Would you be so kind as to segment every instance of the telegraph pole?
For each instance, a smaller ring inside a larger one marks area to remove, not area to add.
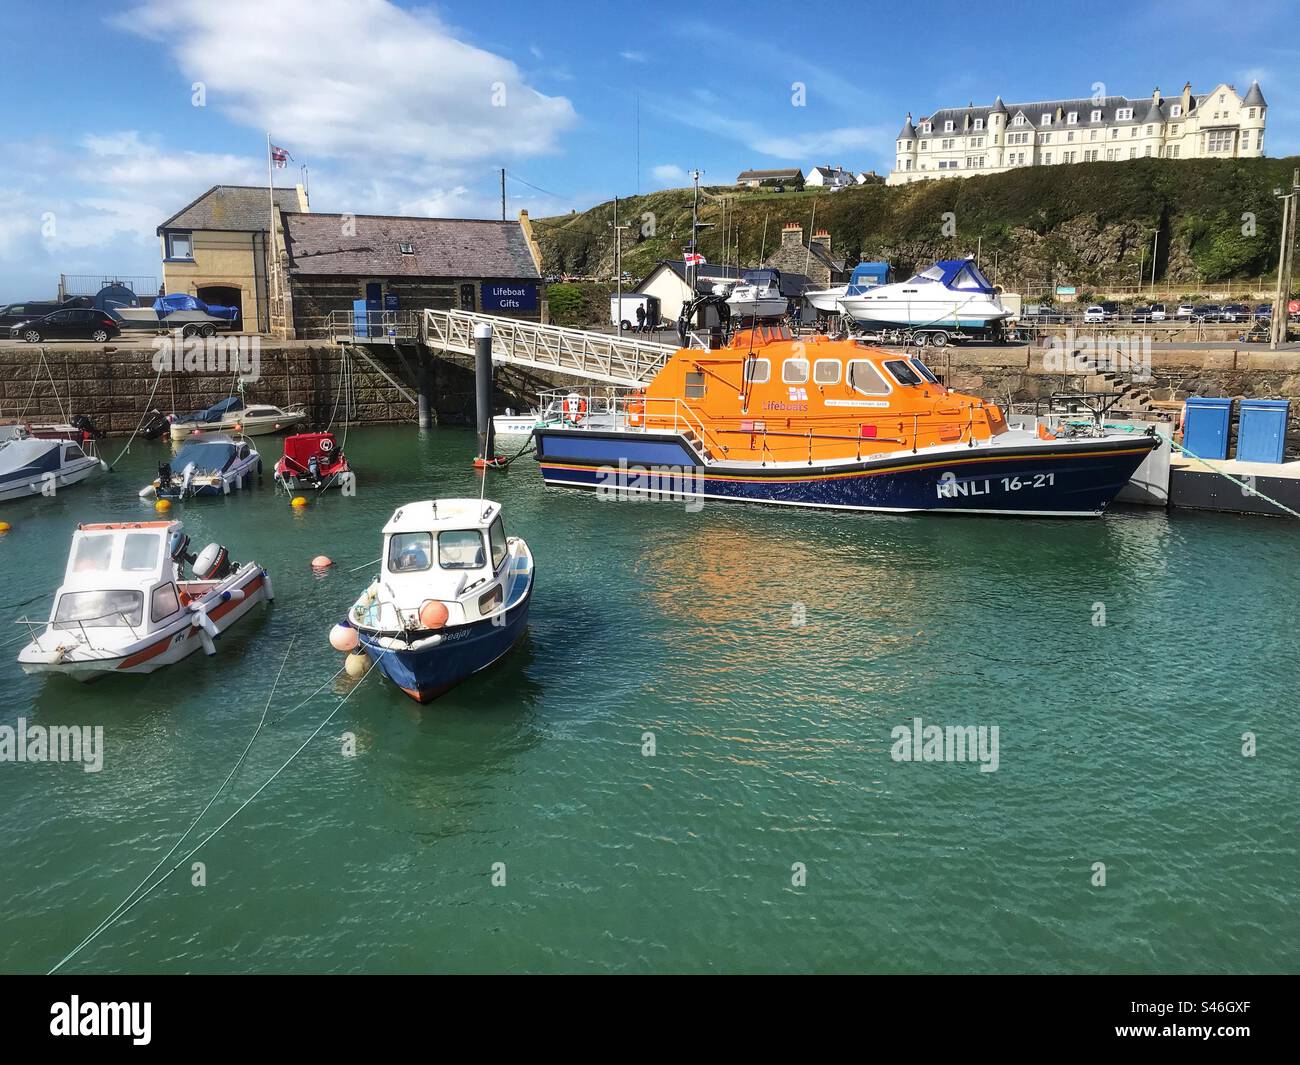
[[[506,221],[507,214],[506,201],[506,171],[504,167],[500,171],[501,212],[501,220]]]
[[[1290,192],[1286,194],[1275,191],[1282,202],[1281,237],[1276,293],[1270,323],[1270,348],[1274,350],[1287,339],[1288,311],[1287,307],[1291,289],[1294,254],[1297,208],[1300,197],[1300,169],[1293,172],[1293,184]]]

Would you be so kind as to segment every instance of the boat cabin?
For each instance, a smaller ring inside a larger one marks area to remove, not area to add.
[[[384,551],[380,583],[390,591],[403,628],[420,628],[419,608],[429,600],[439,600],[448,607],[448,624],[455,625],[477,620],[497,613],[503,601],[503,582],[508,572],[509,545],[498,502],[470,499],[442,499],[410,503],[398,509],[384,528]],[[395,624],[390,611],[377,622],[385,627]]]
[[[336,467],[344,464],[342,451],[338,448],[336,438],[332,432],[315,432],[299,434],[287,437],[284,442],[284,459],[290,470],[300,475],[309,474],[311,461],[315,460],[319,472],[326,475]]]
[[[74,533],[64,580],[56,595],[50,618],[52,629],[129,628],[136,634],[148,633],[174,620],[183,605],[170,552],[171,537],[183,527],[178,520],[129,523],[81,524]]]
[[[654,431],[684,433],[708,460],[769,463],[822,461],[857,458],[942,445],[985,442],[1008,428],[997,405],[948,389],[914,351],[885,351],[860,341],[817,336],[794,338],[786,325],[775,322],[737,331],[728,345],[710,350],[682,349],[675,353],[641,395],[628,401],[628,425]]]

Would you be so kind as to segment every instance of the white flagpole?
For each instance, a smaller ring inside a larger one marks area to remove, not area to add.
[[[275,240],[275,208],[273,178],[273,167],[271,135],[268,130],[267,137],[268,180],[268,193],[270,208],[268,241],[269,239],[268,254],[268,286],[269,299],[273,306],[278,296],[278,259]],[[268,329],[270,326],[271,310],[268,306]]]

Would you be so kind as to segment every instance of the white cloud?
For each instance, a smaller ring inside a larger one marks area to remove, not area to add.
[[[622,58],[628,62],[643,63],[647,61],[647,57],[644,52],[632,50],[626,50],[619,53]]]
[[[187,80],[205,83],[208,103],[253,129],[266,130],[298,157],[345,157],[381,166],[395,157],[428,163],[448,163],[520,157],[555,151],[558,136],[575,122],[574,108],[566,98],[545,96],[528,85],[514,62],[456,39],[430,11],[406,11],[385,0],[232,0],[216,5],[207,0],[149,0],[115,21],[120,28],[153,38],[169,50]]]
[[[663,164],[652,167],[651,174],[655,180],[666,185],[671,185],[683,183],[687,180],[687,173],[683,168],[674,164]]]

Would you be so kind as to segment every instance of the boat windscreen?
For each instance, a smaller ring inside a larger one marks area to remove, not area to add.
[[[944,275],[944,271],[942,267],[936,264],[909,279],[908,284],[927,282],[942,282]]]
[[[233,456],[235,449],[231,443],[210,442],[188,444],[180,449],[171,463],[172,469],[180,472],[192,463],[196,470],[223,470]]]
[[[88,590],[65,593],[60,597],[52,624],[54,628],[70,629],[78,627],[79,623],[92,623],[101,627],[139,626],[142,622],[143,606],[143,595],[141,591],[127,590]]]
[[[920,360],[913,357],[910,361],[912,367],[925,378],[929,382],[935,384],[939,383],[938,379],[928,367]]]
[[[921,375],[912,369],[907,360],[890,360],[883,364],[900,384],[907,385],[918,385],[924,383]]]

